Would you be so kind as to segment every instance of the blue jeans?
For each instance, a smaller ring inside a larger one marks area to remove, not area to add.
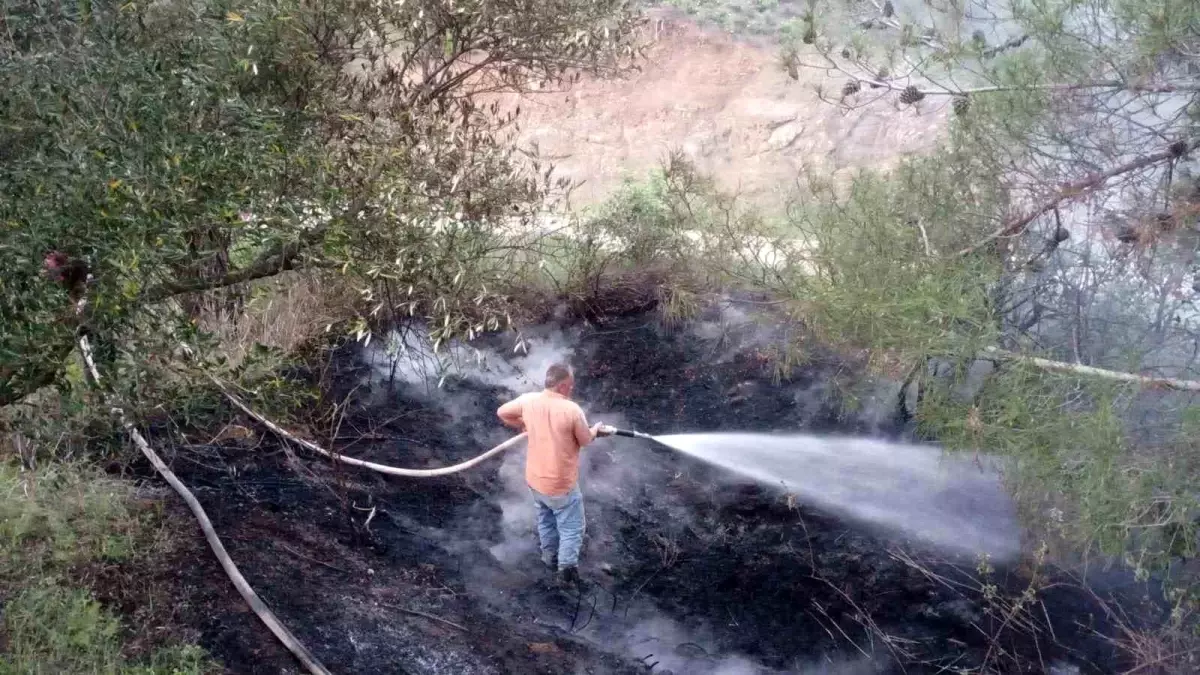
[[[585,519],[582,495],[577,484],[567,494],[560,496],[550,496],[544,495],[530,488],[538,513],[537,525],[542,559],[547,565],[552,563],[557,553],[558,568],[577,566],[582,545],[585,528]]]

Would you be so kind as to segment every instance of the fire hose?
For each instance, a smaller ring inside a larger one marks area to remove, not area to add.
[[[251,587],[229,555],[200,503],[188,488],[181,482],[147,442],[119,404],[114,401],[109,403],[114,414],[145,456],[187,505],[199,522],[205,538],[224,571],[251,609],[276,637],[303,665],[311,675],[332,675],[329,671],[306,646],[292,634]],[[475,466],[517,445],[528,435],[521,433],[476,457],[452,466],[435,469],[402,469],[342,456],[292,434],[252,409],[234,395],[218,380],[210,375],[210,379],[235,406],[287,441],[291,441],[336,461],[388,474],[409,477],[429,477],[453,474]],[[90,380],[108,398],[101,385],[101,376],[93,358],[91,346],[86,336],[79,336],[78,343]],[[647,434],[601,425],[597,434],[650,439]]]
[[[102,377],[96,365],[87,335],[78,335],[77,340],[88,378],[142,453],[176,493],[183,499],[200,524],[203,535],[226,574],[249,607],[277,638],[303,665],[311,675],[332,675],[329,671],[307,647],[295,637],[251,587],[229,555],[201,504],[148,443],[120,404],[102,385]],[[281,437],[334,460],[387,474],[409,477],[429,477],[453,474],[475,466],[517,445],[528,434],[522,433],[471,459],[452,466],[435,469],[402,469],[342,456],[292,434],[252,409],[231,393],[223,383],[210,375],[210,379],[235,406]],[[597,434],[651,439],[647,434],[601,425]],[[77,313],[82,311],[85,301],[80,301],[76,308]]]
[[[233,394],[219,381],[214,378],[210,378],[233,405],[285,440],[290,441],[337,462],[367,469],[389,475],[417,478],[444,476],[460,472],[475,466],[514,447],[527,437],[526,433],[518,434],[478,456],[454,465],[433,469],[410,469],[394,467],[345,456],[331,451],[286,430],[251,408]],[[651,436],[640,432],[621,429],[602,424],[598,430],[598,436],[619,436],[652,440]]]

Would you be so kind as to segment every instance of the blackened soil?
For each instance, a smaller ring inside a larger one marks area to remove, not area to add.
[[[293,453],[267,435],[236,445],[173,446],[173,466],[200,498],[246,577],[287,625],[336,673],[706,673],[720,666],[788,672],[1004,672],[1048,673],[1056,663],[1072,663],[1084,672],[1111,672],[1122,663],[1103,635],[1111,631],[1096,603],[1059,573],[1038,583],[1028,563],[979,576],[974,560],[951,559],[828,516],[770,488],[741,484],[696,461],[628,439],[605,439],[589,450],[583,482],[589,520],[583,570],[590,583],[583,594],[554,588],[534,557],[530,528],[505,516],[522,498],[513,488],[512,465],[499,460],[451,477],[419,480],[392,478]],[[760,335],[668,330],[649,314],[573,330],[579,397],[593,417],[654,433],[713,430],[810,430],[905,435],[903,426],[844,413],[838,393],[853,367],[819,352],[791,378],[777,383]],[[436,395],[379,380],[359,352],[350,346],[335,355],[334,397],[351,402],[335,443],[346,454],[398,466],[440,466],[471,457],[507,436],[494,421],[494,408],[511,393],[470,379],[450,382]],[[248,611],[201,542],[180,554],[175,600],[182,620],[200,630],[200,642],[236,673],[298,673],[297,665]],[[1033,582],[1040,589],[1015,609],[1013,602]]]

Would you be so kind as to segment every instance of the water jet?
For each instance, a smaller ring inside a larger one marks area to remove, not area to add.
[[[847,518],[893,532],[899,532],[942,549],[970,555],[987,555],[999,560],[1011,559],[1021,551],[1015,510],[997,472],[982,462],[947,456],[938,448],[906,443],[895,443],[867,438],[763,433],[701,433],[654,436],[641,432],[605,426],[600,433],[642,439],[692,457],[734,475],[793,494],[795,498]]]

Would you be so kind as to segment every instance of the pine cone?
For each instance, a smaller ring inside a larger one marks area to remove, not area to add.
[[[968,97],[964,96],[956,96],[953,101],[952,105],[954,114],[960,116],[964,116],[969,112],[970,104]]]
[[[888,0],[884,3],[882,11],[885,18],[891,18],[894,14],[894,7],[892,1]]]
[[[1060,243],[1069,239],[1070,235],[1069,231],[1064,228],[1060,227],[1056,229],[1054,237],[1055,242]]]
[[[850,49],[847,47],[841,51],[842,58],[847,59],[851,59],[852,55]]]
[[[852,80],[845,83],[842,90],[843,97],[851,96],[858,93],[860,91],[861,87],[860,83],[856,80]]]
[[[920,91],[916,86],[910,85],[903,90],[900,96],[900,102],[903,104],[909,105],[917,103],[925,98],[925,94]]]

